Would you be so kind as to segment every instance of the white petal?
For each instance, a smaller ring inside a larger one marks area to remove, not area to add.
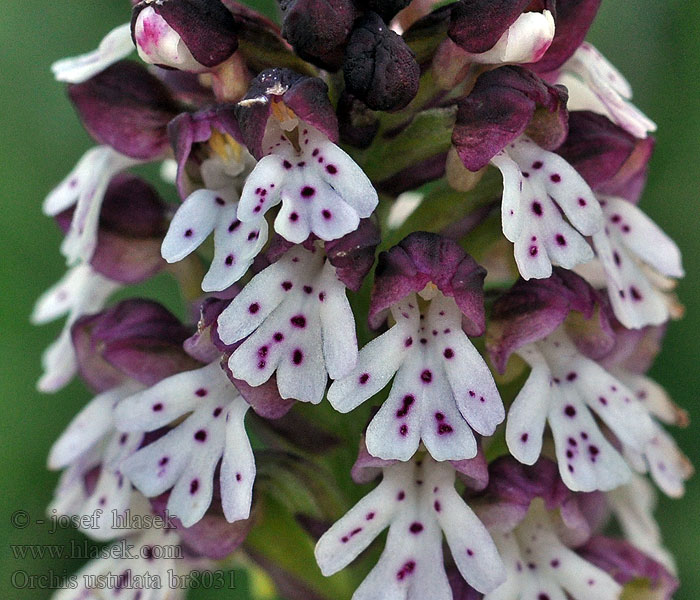
[[[57,80],[75,84],[83,82],[101,72],[114,63],[128,56],[135,49],[131,36],[131,25],[127,23],[115,28],[105,36],[96,50],[82,55],[59,60],[52,64],[51,69]]]
[[[651,219],[632,203],[616,198],[607,198],[605,212],[610,218],[610,226],[618,229],[625,245],[644,262],[662,274],[667,276],[676,278],[683,277],[684,271],[681,262],[681,255],[677,245]]]
[[[506,430],[506,441],[511,454],[522,463],[530,465],[534,464],[540,456],[544,429],[549,407],[549,398],[551,382],[550,372],[545,365],[534,364],[526,382],[509,409]]]
[[[70,228],[61,245],[61,251],[66,257],[68,264],[74,264],[80,261],[87,262],[91,258],[97,243],[97,236],[100,212],[105,193],[110,182],[115,175],[127,168],[142,162],[116,152],[108,146],[99,146],[83,165],[87,170],[84,180],[77,180],[76,186],[77,196],[77,201]],[[55,197],[48,196],[44,208],[46,213],[50,208],[55,208],[53,201]],[[69,189],[73,180],[69,178],[67,184]],[[88,157],[87,153],[84,158]]]
[[[50,393],[58,391],[66,385],[73,377],[77,371],[77,361],[71,339],[69,328],[65,328],[56,341],[46,348],[41,357],[41,361],[43,372],[37,383],[37,390],[44,393]]]
[[[49,453],[48,465],[52,469],[59,469],[65,467],[95,444],[113,428],[113,407],[122,399],[138,390],[141,386],[135,383],[126,383],[95,396],[74,418],[68,427],[54,444]]]
[[[221,500],[225,518],[230,522],[248,518],[252,501],[252,493],[256,472],[254,455],[244,425],[244,419],[249,406],[240,395],[230,405],[226,418],[226,439],[220,475]]]
[[[59,281],[40,296],[36,303],[30,319],[33,324],[42,324],[52,321],[69,312],[78,302],[77,298],[83,289],[86,278],[93,272],[89,266],[83,264],[69,269]]]
[[[87,525],[81,521],[81,528],[85,534],[94,539],[103,541],[112,539],[119,536],[120,532],[115,530],[113,526],[115,519],[115,515],[124,516],[131,503],[132,488],[130,482],[122,475],[108,469],[102,468],[94,490],[87,502],[83,505],[81,513],[95,518],[89,521]]]
[[[440,511],[434,511],[443,530],[455,563],[465,580],[474,588],[483,593],[487,593],[495,589],[505,581],[505,568],[494,542],[485,527],[457,493],[452,486],[442,484],[434,495],[440,506]]]
[[[177,211],[171,222],[167,233],[162,243],[161,252],[164,259],[170,263],[180,261],[196,249],[210,234],[219,220],[227,217],[231,211],[225,212],[226,202],[216,190],[201,189],[190,194]],[[233,210],[235,216],[235,204]]]
[[[599,113],[606,114],[613,121],[636,137],[645,138],[648,132],[656,131],[656,124],[631,103],[627,101],[632,95],[631,87],[621,74],[590,44],[584,42],[570,59],[560,69],[565,73],[572,73],[582,80],[594,94],[597,100],[597,106],[591,104],[590,99],[585,103],[579,102],[574,94],[572,98],[571,107],[578,109],[592,109]]]
[[[303,285],[300,279],[300,274],[291,268],[291,262],[285,256],[256,275],[234,299],[218,318],[218,333],[224,343],[231,344],[244,338],[254,331],[277,307],[283,300],[288,291],[299,285]]]
[[[398,319],[395,326],[363,347],[358,356],[357,365],[349,375],[334,382],[329,389],[327,396],[332,406],[340,412],[349,412],[385,387],[397,371],[403,361],[407,351],[418,340],[414,340],[419,316],[417,309],[409,309],[408,304],[416,305],[415,296],[411,295],[399,304]],[[406,318],[401,315],[405,312]]]
[[[519,238],[523,225],[523,217],[521,214],[521,204],[520,200],[523,187],[523,179],[521,171],[517,164],[510,158],[506,152],[501,152],[492,158],[491,161],[501,172],[503,177],[503,190],[501,206],[501,212],[503,233],[509,241],[514,242]]]
[[[235,217],[235,208],[222,212],[220,221],[215,230],[215,253],[208,271],[202,282],[202,290],[207,291],[220,291],[228,288],[245,274],[267,241],[268,237],[268,226],[265,219],[243,223]]]
[[[671,436],[666,433],[661,427],[657,426],[657,431],[645,449],[645,455],[648,462],[651,476],[654,481],[665,494],[673,498],[683,497],[685,490],[684,482],[693,475],[693,467],[689,460],[680,450]]]
[[[541,12],[523,12],[506,31],[492,48],[485,52],[477,54],[469,54],[474,63],[484,64],[507,64],[530,63],[538,61],[550,46],[555,32],[555,24],[552,14],[548,9]]]
[[[114,416],[116,427],[122,431],[153,431],[194,410],[203,398],[215,398],[226,404],[239,395],[217,362],[203,368],[179,373],[165,379],[143,391],[126,398],[117,405]]]
[[[630,476],[630,470],[620,455],[603,436],[588,410],[571,389],[554,386],[548,419],[553,434],[560,473],[565,484],[574,491],[610,490],[628,481]]]
[[[323,353],[328,374],[333,379],[340,379],[352,371],[357,364],[358,354],[354,315],[346,295],[345,286],[337,279],[334,267],[327,260],[320,278],[318,294],[324,294],[319,310],[323,347]]]
[[[394,516],[398,507],[396,499],[398,488],[393,479],[384,481],[376,488],[363,498],[327,531],[323,535],[319,540],[315,549],[315,557],[322,572],[325,576],[329,576],[343,569],[355,559],[379,534],[389,523]]]
[[[378,196],[371,182],[364,172],[353,160],[350,156],[337,146],[326,139],[322,134],[312,131],[309,136],[309,148],[319,149],[319,153],[315,158],[317,163],[321,165],[317,167],[318,171],[325,180],[337,193],[357,214],[361,218],[366,218],[370,216],[378,204]]]
[[[281,200],[281,193],[285,180],[288,176],[288,170],[283,165],[284,159],[277,155],[268,155],[261,159],[247,178],[241,194],[237,218],[244,222],[257,220],[262,216],[272,207],[278,204]]]

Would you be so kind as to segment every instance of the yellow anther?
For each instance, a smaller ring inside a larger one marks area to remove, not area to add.
[[[295,113],[282,102],[278,102],[272,101],[271,108],[272,115],[279,121],[281,128],[285,131],[289,131],[298,126],[298,118]]]
[[[213,129],[209,142],[211,148],[223,161],[230,162],[228,161],[240,162],[242,158],[242,147],[232,136],[227,133],[223,133]]]

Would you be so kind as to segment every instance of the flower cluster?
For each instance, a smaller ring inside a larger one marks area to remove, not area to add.
[[[280,0],[280,25],[234,0],[133,0],[131,22],[110,32],[95,52],[57,62],[54,71],[95,143],[43,204],[63,230],[68,273],[38,301],[32,319],[39,324],[67,313],[64,331],[44,355],[41,391],[57,391],[78,374],[96,394],[52,447],[48,466],[64,470],[51,508],[60,514],[85,515],[101,510],[98,526],[84,533],[104,542],[129,537],[142,551],[140,561],[96,561],[84,574],[119,573],[117,591],[139,576],[243,564],[256,584],[293,599],[490,600],[614,600],[631,588],[644,597],[670,598],[678,582],[654,520],[651,480],[669,496],[679,497],[692,468],[663,425],[686,425],[687,417],[646,374],[669,321],[683,312],[671,289],[683,272],[678,247],[639,208],[656,125],[632,105],[630,85],[585,38],[600,0],[568,1]],[[180,317],[150,299],[111,300],[112,293],[162,272],[174,278],[183,296]],[[146,531],[116,529],[110,519],[127,516],[162,517],[174,530]],[[160,164],[166,199],[130,168]],[[145,550],[167,543],[181,553],[164,560]],[[149,599],[181,597],[166,581]],[[103,598],[88,587],[63,597]],[[616,523],[622,536],[605,538],[607,523]],[[373,541],[388,527],[383,552]],[[356,485],[380,482],[364,493]],[[353,575],[329,577],[347,567]]]

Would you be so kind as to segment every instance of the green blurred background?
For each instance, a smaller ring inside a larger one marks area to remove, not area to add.
[[[60,331],[61,322],[40,328],[31,327],[27,319],[37,296],[61,276],[65,268],[58,250],[61,237],[53,222],[41,214],[41,203],[48,190],[65,176],[91,142],[82,130],[66,98],[62,85],[53,82],[49,67],[55,59],[93,49],[106,32],[129,18],[128,0],[3,0],[0,24],[0,134],[0,180],[2,187],[4,223],[0,237],[0,315],[2,410],[0,519],[2,568],[0,576],[0,597],[10,599],[49,598],[49,590],[13,588],[11,575],[20,570],[30,575],[63,574],[77,570],[80,561],[14,559],[9,544],[64,543],[79,536],[69,530],[50,535],[47,526],[32,525],[21,531],[10,526],[10,514],[25,509],[33,519],[41,519],[58,477],[45,469],[47,449],[90,395],[78,382],[52,397],[38,394],[33,386],[40,373],[40,353]],[[688,308],[686,319],[671,325],[664,350],[651,373],[696,420],[700,420],[700,401],[697,395],[700,379],[696,341],[700,331],[700,238],[697,234],[700,191],[700,167],[694,163],[700,154],[700,1],[606,0],[588,38],[626,75],[634,87],[636,104],[658,123],[657,146],[642,207],[681,245],[688,277],[679,286],[679,295]],[[696,600],[700,594],[700,479],[691,480],[685,498],[677,502],[661,498],[658,515],[668,545],[677,557],[683,584],[676,600]],[[698,464],[700,442],[695,422],[686,430],[673,432],[682,448]],[[245,584],[226,594],[227,599],[246,598]],[[163,278],[148,290],[167,291],[171,284]],[[271,0],[248,0],[250,4],[273,9]]]

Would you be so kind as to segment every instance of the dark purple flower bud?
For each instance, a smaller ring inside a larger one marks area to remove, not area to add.
[[[345,47],[355,20],[359,14],[353,0],[334,0],[330,3],[326,0],[280,0],[279,3],[283,13],[283,35],[294,48],[298,55],[321,68],[334,71],[342,66]]]
[[[207,70],[220,64],[229,58],[238,48],[237,25],[231,12],[218,0],[144,0],[135,6],[132,13],[132,38],[142,59],[148,63],[195,72]]]
[[[643,597],[651,597],[666,600],[670,600],[680,584],[678,580],[661,564],[645,554],[626,541],[596,535],[577,551],[583,558],[607,572],[621,585],[632,583],[635,590]]]
[[[80,373],[84,380],[97,391],[107,390],[130,378],[149,386],[174,374],[202,366],[185,353],[182,347],[183,342],[191,333],[179,320],[162,306],[150,300],[125,300],[100,314],[83,317],[75,323],[71,331]]]
[[[411,0],[359,0],[358,4],[367,10],[375,12],[382,18],[384,22],[389,23],[394,16],[400,11],[408,6],[411,2]]]
[[[375,274],[375,283],[370,302],[369,321],[371,328],[378,328],[386,318],[389,308],[411,292],[420,292],[431,282],[446,296],[453,298],[464,316],[463,327],[468,335],[478,336],[484,334],[485,318],[483,300],[483,282],[487,272],[454,241],[433,233],[416,232],[409,235],[396,246],[380,254]]]
[[[163,83],[138,63],[127,61],[120,61],[83,83],[68,86],[68,93],[86,129],[99,143],[109,145],[122,154],[138,159],[149,160],[160,158],[168,149],[167,123],[181,111]]]
[[[603,308],[600,296],[584,279],[570,271],[555,267],[552,276],[547,279],[519,280],[505,295],[498,299],[494,305],[488,329],[486,345],[494,364],[503,373],[510,355],[520,347],[544,338],[556,330],[567,318],[571,312],[580,313],[584,324],[574,319],[574,342],[583,341],[584,347],[590,336],[603,344],[602,353],[608,352],[612,348],[613,336],[607,314]],[[602,329],[605,335],[593,335],[589,328],[596,332]]]
[[[533,69],[540,73],[551,71],[559,67],[573,54],[583,41],[594,19],[602,0],[556,0],[555,23],[555,35],[553,41],[544,55],[540,60],[532,65]]]
[[[189,160],[199,144],[206,142],[211,138],[214,131],[228,135],[236,142],[242,144],[242,136],[235,117],[235,111],[233,105],[221,104],[193,113],[182,113],[172,120],[168,126],[168,133],[178,166],[176,182],[180,196],[184,199],[193,191],[188,175],[187,168]]]
[[[330,262],[336,269],[336,276],[350,289],[357,292],[361,287],[365,277],[374,263],[376,248],[381,241],[380,230],[373,219],[369,218],[361,220],[357,229],[341,238],[325,243],[325,250]]]
[[[307,77],[288,69],[273,68],[263,71],[253,80],[245,97],[236,107],[235,112],[243,137],[250,152],[259,160],[263,155],[263,141],[270,119],[275,119],[280,126],[294,128],[299,120],[307,123],[320,131],[336,144],[338,137],[338,122],[333,107],[328,98],[328,88],[322,79]]]
[[[568,115],[566,109],[567,93],[563,87],[550,85],[529,71],[520,67],[506,66],[482,74],[469,95],[458,103],[457,121],[453,131],[452,141],[464,165],[471,171],[476,171],[487,165],[489,161],[509,143],[525,133],[544,149],[550,150],[559,146],[566,138]]]
[[[375,113],[368,108],[362,101],[344,91],[338,102],[337,111],[340,139],[343,143],[355,146],[359,148],[366,148],[370,146],[379,128],[379,121]]]
[[[654,146],[654,140],[650,137],[638,139],[602,115],[587,111],[574,111],[569,114],[569,132],[567,138],[556,151],[562,156],[580,173],[593,190],[606,194],[621,196],[636,203],[646,180],[648,162]]]
[[[115,281],[123,283],[137,283],[152,276],[166,265],[161,256],[160,245],[167,229],[167,204],[162,200],[153,187],[140,178],[130,175],[118,175],[110,183],[105,194],[100,216],[96,247],[90,262],[95,271]],[[70,227],[74,211],[73,207],[57,215],[56,220],[63,231],[67,232]]]
[[[370,109],[389,111],[398,110],[407,106],[417,93],[419,84],[420,70],[413,52],[406,44],[402,37],[392,31],[376,13],[369,12],[358,20],[350,37],[346,51],[343,69],[347,92],[361,99]]]
[[[470,53],[480,53],[485,52],[494,46],[505,32],[527,8],[532,0],[461,0],[452,6],[451,22],[448,32],[449,37],[458,45]]]

